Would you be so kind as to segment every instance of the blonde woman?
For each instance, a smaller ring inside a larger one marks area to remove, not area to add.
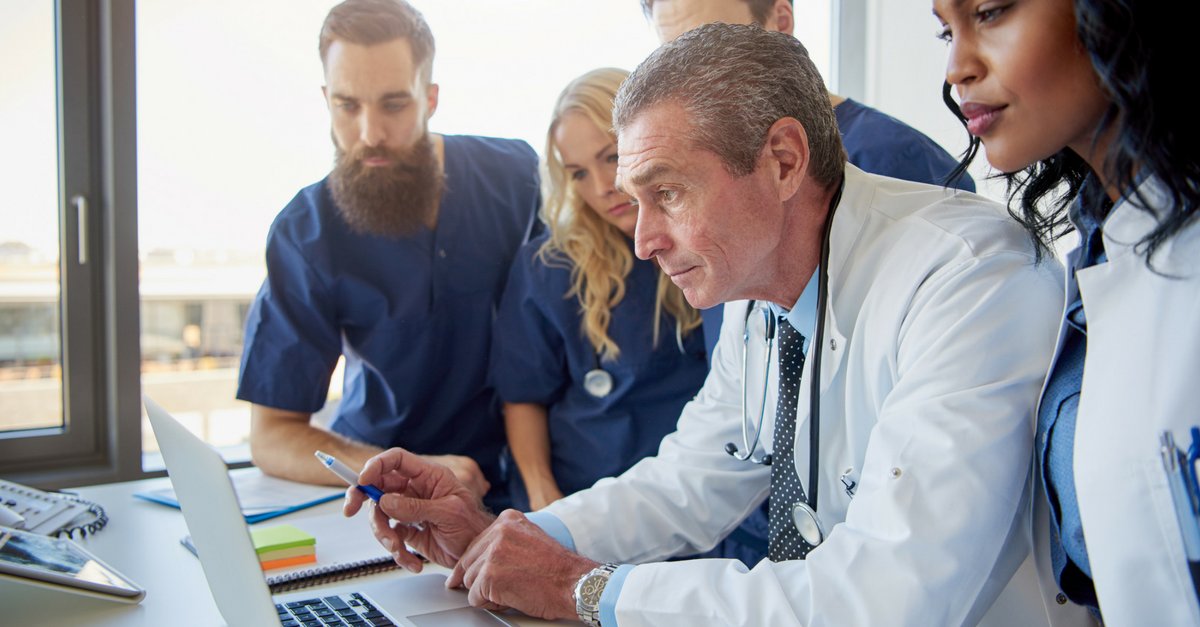
[[[617,154],[615,137],[610,133],[612,100],[627,71],[607,68],[590,71],[567,85],[557,101],[548,132],[543,177],[543,217],[549,232],[525,245],[516,256],[495,326],[491,375],[503,402],[510,457],[509,483],[515,508],[533,511],[605,477],[620,474],[639,460],[655,453],[662,438],[673,430],[683,406],[699,390],[707,371],[700,317],[653,261],[638,260],[632,252],[637,209],[629,197],[614,189]]]

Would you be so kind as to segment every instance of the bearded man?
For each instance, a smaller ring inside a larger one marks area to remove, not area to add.
[[[505,506],[498,456],[504,439],[497,403],[486,376],[492,313],[501,295],[511,260],[530,227],[537,207],[536,154],[522,141],[430,134],[427,123],[438,104],[438,86],[430,81],[435,41],[422,15],[402,0],[349,0],[331,9],[321,31],[319,48],[325,75],[323,91],[330,112],[336,163],[328,178],[302,190],[277,216],[267,241],[268,276],[248,313],[238,398],[252,403],[251,451],[255,464],[269,474],[315,484],[337,480],[312,460],[316,448],[335,455],[354,468],[384,448],[402,445],[448,467],[491,507]],[[328,431],[310,424],[311,415],[325,404],[330,378],[340,355],[345,357],[344,394]]]

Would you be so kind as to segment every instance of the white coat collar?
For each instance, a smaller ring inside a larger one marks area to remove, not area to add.
[[[1137,195],[1131,193],[1114,206],[1103,226],[1103,236],[1105,251],[1111,262],[1125,263],[1136,259],[1137,263],[1145,263],[1144,250],[1137,244],[1157,226],[1158,222],[1170,200],[1165,186],[1155,177],[1148,177],[1137,188]],[[1183,275],[1200,270],[1200,261],[1185,252],[1196,250],[1195,242],[1200,241],[1200,229],[1193,223],[1165,242],[1152,259],[1154,269],[1166,275]],[[1138,195],[1146,201],[1149,211],[1142,207],[1138,199]]]

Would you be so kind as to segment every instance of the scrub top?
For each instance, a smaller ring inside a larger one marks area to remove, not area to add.
[[[834,108],[835,114],[849,162],[867,172],[899,179],[942,186],[946,177],[959,162],[930,138],[907,124],[880,111],[848,98]],[[976,187],[969,175],[964,174],[951,186],[965,191],[974,192]]]
[[[477,461],[494,488],[503,484],[498,457],[505,438],[497,398],[486,377],[492,324],[512,259],[533,221],[539,201],[535,152],[523,141],[445,135],[445,188],[436,227],[401,239],[353,233],[337,211],[325,180],[302,190],[278,215],[269,233],[266,252],[268,275],[249,311],[237,398],[268,407],[311,413],[323,407],[338,356],[345,355],[344,393],[331,427],[336,433],[381,447],[401,446],[419,453],[468,455]]]
[[[663,437],[673,431],[683,407],[699,390],[707,373],[702,334],[696,329],[683,339],[683,351],[677,344],[674,319],[665,315],[661,322],[658,345],[653,345],[653,321],[658,272],[655,262],[636,260],[625,281],[626,295],[613,310],[608,332],[622,351],[615,362],[601,361],[599,365],[613,377],[613,389],[601,399],[583,389],[584,374],[597,367],[598,356],[582,331],[581,306],[577,297],[564,297],[570,287],[570,265],[565,258],[544,264],[536,254],[546,235],[523,246],[514,262],[495,327],[491,373],[501,400],[513,403],[537,403],[547,407],[552,471],[562,493],[569,494],[591,486],[599,479],[620,474],[641,459],[655,454]],[[518,470],[513,466],[509,475],[514,508],[528,509],[528,499]]]

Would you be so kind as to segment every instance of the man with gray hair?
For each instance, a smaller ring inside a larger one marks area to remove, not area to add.
[[[932,139],[902,121],[857,101],[828,91],[828,100],[832,106],[848,161],[863,171],[900,179],[937,185],[949,184],[965,191],[975,191],[974,181],[964,172],[956,178],[950,177],[957,169],[957,161]],[[793,35],[798,16],[792,0],[640,0],[644,13],[654,27],[661,42],[671,41],[687,31],[706,23],[754,24],[767,30]],[[734,557],[751,566],[766,556],[768,540],[768,503],[761,507],[704,557]],[[723,307],[714,307],[702,310],[704,338],[711,365],[723,320]]]
[[[405,543],[453,570],[448,585],[467,587],[473,605],[512,608],[544,618],[577,618],[591,625],[1008,625],[1084,624],[1089,618],[1052,601],[1044,611],[1027,545],[1028,477],[1035,401],[1050,355],[1061,284],[1054,261],[1035,264],[1037,253],[1025,232],[997,204],[970,194],[870,175],[846,163],[824,87],[804,48],[793,38],[752,27],[714,24],[699,28],[654,52],[621,87],[614,115],[619,141],[618,184],[640,204],[634,247],[640,259],[654,258],[697,308],[731,301],[712,373],[656,456],[528,516],[510,510],[493,519],[448,471],[397,448],[371,459],[358,479],[388,492],[370,512],[374,533],[400,564],[419,571],[421,562],[404,549]],[[707,550],[771,495],[770,556],[751,569],[734,559],[662,561]],[[346,512],[354,515],[365,502],[356,489],[348,492]]]

